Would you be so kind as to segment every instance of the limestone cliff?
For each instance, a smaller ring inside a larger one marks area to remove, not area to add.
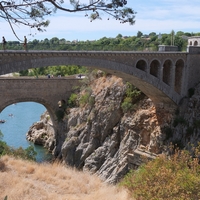
[[[76,101],[81,102],[81,98],[89,91],[90,98],[84,104],[79,103],[79,106],[69,109],[68,113],[59,126],[59,130],[55,137],[56,142],[54,151],[54,155],[60,158],[68,165],[97,174],[104,180],[110,183],[115,183],[121,179],[126,174],[130,168],[135,168],[140,164],[139,160],[134,157],[147,152],[149,157],[162,152],[163,144],[165,137],[161,132],[161,128],[165,125],[169,125],[172,117],[171,114],[160,108],[159,113],[155,108],[151,100],[142,95],[134,100],[133,101],[134,106],[129,110],[125,112],[122,108],[122,104],[126,95],[127,90],[127,86],[122,79],[114,76],[108,75],[107,76],[98,71],[97,75],[82,89],[78,100]],[[31,129],[33,130],[34,125]]]
[[[67,113],[64,118],[59,124],[58,132],[54,135],[49,127],[49,119],[45,121],[45,118],[32,127],[28,135],[29,139],[34,140],[49,147],[50,149],[54,148],[53,152],[55,156],[61,159],[68,165],[97,174],[105,181],[111,183],[116,183],[127,173],[130,168],[137,168],[141,163],[141,156],[146,156],[151,159],[157,155],[166,151],[166,146],[172,143],[177,143],[181,146],[185,147],[189,142],[196,143],[200,138],[199,130],[200,126],[200,86],[197,86],[194,95],[189,99],[187,98],[183,99],[182,104],[178,107],[176,112],[160,108],[155,108],[151,100],[142,94],[138,98],[132,99],[133,107],[125,111],[121,108],[127,93],[127,84],[123,83],[123,80],[117,77],[109,75],[105,75],[100,71],[89,81],[85,80],[86,84],[78,96],[77,102],[79,102],[79,106],[74,106],[73,108],[67,109]],[[43,126],[46,130],[45,134],[39,127]],[[51,137],[47,136],[49,129]],[[37,134],[39,136],[37,140],[35,138]],[[83,97],[87,97],[85,102]]]

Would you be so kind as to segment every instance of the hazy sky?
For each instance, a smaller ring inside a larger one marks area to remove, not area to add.
[[[147,34],[151,32],[162,33],[170,33],[173,29],[176,33],[177,31],[190,32],[200,32],[200,5],[199,0],[127,0],[128,2],[127,6],[133,8],[137,12],[135,20],[136,20],[135,25],[121,24],[114,19],[107,20],[108,16],[102,15],[103,20],[99,20],[92,22],[87,18],[83,16],[85,16],[85,12],[69,13],[62,11],[57,12],[54,16],[47,18],[50,20],[50,24],[45,33],[37,32],[37,34],[29,28],[19,27],[15,27],[19,37],[23,40],[23,36],[26,35],[29,41],[35,39],[42,40],[46,38],[50,39],[53,37],[57,37],[60,39],[64,38],[71,41],[74,40],[92,40],[99,39],[103,37],[115,37],[119,34],[122,34],[124,36],[131,36],[136,35],[139,30],[144,34]],[[7,40],[17,40],[11,31],[7,23],[0,19],[0,31],[2,35],[6,37]],[[86,3],[90,0],[80,0],[80,2]],[[30,33],[35,34],[34,37],[29,35]],[[66,4],[70,0],[65,0]]]

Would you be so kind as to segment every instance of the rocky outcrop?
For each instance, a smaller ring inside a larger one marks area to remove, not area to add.
[[[60,156],[67,165],[74,166],[85,171],[97,174],[105,181],[111,183],[116,183],[128,172],[130,168],[138,167],[138,162],[130,163],[129,161],[135,159],[130,159],[132,154],[134,158],[134,153],[141,149],[148,152],[157,154],[162,152],[163,144],[165,137],[161,132],[162,124],[159,123],[164,121],[162,118],[158,120],[156,110],[151,100],[146,97],[134,104],[134,109],[126,113],[123,112],[121,105],[124,99],[126,92],[126,86],[121,79],[114,76],[103,76],[94,80],[87,88],[90,87],[91,95],[94,99],[93,103],[88,103],[83,106],[70,109],[70,111],[66,119],[63,120],[66,125],[65,141],[64,139],[61,149]],[[165,118],[165,125],[170,123],[171,117],[171,113],[167,113],[166,110],[160,111],[160,116],[168,116]],[[82,90],[82,95],[87,91]]]
[[[56,157],[62,159],[66,164],[77,168],[86,171],[96,174],[103,180],[110,183],[116,183],[131,169],[136,169],[141,163],[144,156],[149,159],[153,159],[159,154],[166,152],[166,146],[171,142],[175,142],[179,139],[185,145],[189,141],[199,140],[199,130],[198,119],[200,125],[199,114],[199,107],[200,85],[189,102],[185,99],[179,110],[179,117],[183,117],[186,122],[188,120],[187,125],[183,123],[173,126],[176,116],[174,111],[169,109],[167,110],[161,107],[156,109],[152,101],[142,94],[139,102],[137,98],[133,103],[133,108],[125,112],[122,108],[122,104],[127,94],[127,85],[123,83],[123,80],[117,77],[109,75],[105,76],[102,72],[98,71],[95,77],[89,81],[85,80],[86,84],[85,88],[78,95],[79,106],[68,109],[65,118],[59,124],[57,133],[54,136],[52,127],[49,124],[49,120],[41,119],[41,121],[32,126],[26,138],[34,142],[39,143],[51,149]],[[190,136],[188,140],[189,127],[193,127],[196,124],[194,131]]]
[[[26,138],[27,140],[32,142],[35,144],[42,145],[46,148],[51,152],[54,149],[55,145],[55,140],[54,129],[53,129],[51,120],[47,112],[45,112],[41,117],[40,121],[33,124],[30,128],[27,134],[26,133]]]
[[[172,123],[170,127],[168,127],[167,136],[168,140],[166,142],[175,144],[180,148],[185,148],[192,149],[192,146],[196,146],[199,145],[200,139],[200,82],[195,88],[191,88],[190,95],[190,97],[186,97],[182,100],[181,104],[178,108],[174,115]]]

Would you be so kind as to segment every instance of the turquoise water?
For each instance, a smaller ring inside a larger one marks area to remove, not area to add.
[[[13,104],[5,108],[0,114],[0,120],[4,120],[7,122],[3,123],[0,123],[0,129],[4,136],[3,139],[8,145],[16,148],[21,147],[26,148],[32,143],[26,140],[26,134],[28,131],[30,126],[34,123],[40,120],[41,113],[42,115],[46,109],[43,105],[37,103],[31,102],[23,102],[25,103],[21,103]],[[34,145],[34,148],[37,153],[37,157],[36,158],[37,162],[40,162],[48,160],[50,156],[46,150],[41,146],[37,145]]]

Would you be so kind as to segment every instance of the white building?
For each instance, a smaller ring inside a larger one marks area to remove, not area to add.
[[[200,36],[192,36],[194,37],[189,37],[188,40],[188,46],[200,46]]]

